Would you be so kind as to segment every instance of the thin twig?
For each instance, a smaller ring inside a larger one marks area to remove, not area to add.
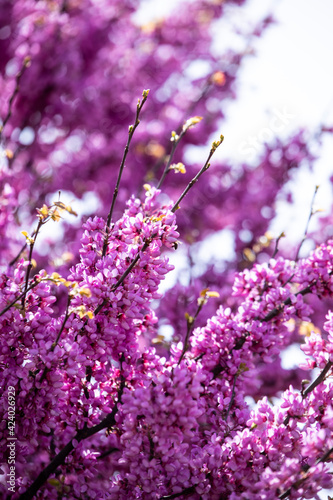
[[[231,398],[229,403],[226,415],[224,419],[226,421],[227,421],[229,414],[235,398],[235,391],[236,381],[238,376],[237,373],[236,373],[233,379],[233,383],[232,392]]]
[[[37,280],[33,281],[31,285],[26,289],[17,297],[0,312],[0,316],[2,316],[4,314],[13,306],[24,296],[26,295],[26,293],[35,287],[40,283],[40,280],[35,279]]]
[[[178,137],[178,139],[173,141],[172,149],[160,180],[157,185],[157,189],[161,189],[160,188],[166,176],[169,171],[169,168],[178,144],[181,138],[184,134],[182,132]]]
[[[291,299],[292,298],[288,298],[279,306],[270,311],[261,321],[265,322],[269,321],[279,314],[283,309],[284,307],[292,304]],[[312,287],[315,285],[316,281],[314,280],[313,282],[303,289],[295,293],[295,296],[301,295],[303,296],[311,292]],[[259,319],[261,318],[257,318],[255,319]]]
[[[176,202],[171,210],[174,213],[178,208],[179,210],[179,204],[186,195],[188,192],[198,180],[205,171],[210,167],[210,163],[209,162],[219,145],[223,142],[225,136],[221,135],[219,140],[213,142],[212,147],[209,154],[207,159],[204,165],[194,178],[190,181],[185,189],[179,198]]]
[[[183,118],[179,123],[176,130],[182,132],[182,124],[186,120],[185,116],[190,116],[194,110],[195,107],[199,102],[206,94],[212,84],[209,82],[212,76],[210,76],[202,91],[197,99],[191,103],[191,104],[184,113]],[[149,171],[146,178],[156,177],[155,174],[159,170],[161,165],[166,161],[168,155],[164,155],[157,160],[157,161]],[[164,179],[161,179],[156,187],[159,188],[162,183]],[[171,151],[171,155],[175,152]]]
[[[221,135],[219,140],[213,142],[209,155],[204,165],[198,173],[189,183],[182,194],[173,207],[170,211],[175,212],[179,208],[179,204],[181,200],[185,197],[187,193],[200,177],[210,166],[209,162],[216,150],[223,141],[225,136]],[[139,251],[137,255],[123,274],[119,279],[116,284],[112,286],[111,291],[115,291],[123,282],[131,271],[135,266],[139,260],[141,253],[145,251],[148,247],[151,242],[154,235],[153,235],[148,239],[146,240],[143,246]],[[102,308],[106,305],[107,301],[105,299],[94,311],[95,315],[99,313]],[[106,252],[107,243],[108,235],[108,229],[107,232],[106,239],[104,240],[103,253],[105,244],[106,244],[105,251]],[[191,125],[192,124],[187,124],[186,131]],[[107,227],[111,220],[108,217]]]
[[[333,365],[332,361],[328,361],[321,373],[318,376],[305,390],[303,393],[303,399],[307,397],[307,395],[311,393],[321,382],[323,382],[327,374],[332,367]]]
[[[333,452],[333,447],[332,447],[318,460],[317,464],[320,463],[324,463],[330,456]]]
[[[116,284],[112,286],[111,291],[115,291],[124,281],[128,275],[135,266],[139,260],[141,256],[141,255],[149,246],[154,236],[153,234],[149,239],[147,239],[142,247],[138,252],[137,256],[134,258],[129,266],[126,270],[118,280]]]
[[[274,259],[278,252],[278,245],[281,239],[281,238],[285,237],[285,233],[283,231],[278,237],[276,240],[275,247],[272,257],[272,259]]]
[[[134,125],[130,125],[128,134],[128,138],[127,143],[125,147],[122,160],[120,166],[117,179],[116,184],[114,191],[111,205],[107,220],[106,227],[106,233],[103,246],[102,256],[104,257],[106,254],[111,223],[113,211],[118,194],[121,179],[125,164],[126,159],[129,149],[130,144],[135,131],[140,122],[139,117],[141,111],[144,104],[148,98],[149,90],[144,90],[142,95],[143,97],[142,101],[138,100]]]
[[[333,365],[332,361],[328,361],[323,369],[317,377],[305,390],[301,392],[302,398],[303,400],[321,383],[325,380],[327,374],[332,367]],[[288,425],[289,422],[291,418],[294,418],[290,415],[287,415],[283,421],[284,425]]]
[[[315,189],[311,203],[311,206],[309,215],[304,232],[302,239],[299,244],[298,249],[297,249],[294,261],[294,266],[298,261],[301,248],[307,237],[308,232],[309,224],[313,215],[316,213],[313,208],[316,195],[319,188],[319,185],[315,185]],[[283,287],[289,283],[290,283],[293,278],[295,274],[294,272],[282,286],[284,286]]]
[[[278,497],[281,500],[288,498],[291,493],[293,489],[297,488],[303,483],[310,477],[310,474],[307,474],[307,475],[294,482],[292,486],[287,489],[287,490]],[[332,447],[319,459],[317,461],[315,465],[317,465],[320,463],[324,463],[330,456],[333,452],[333,447]],[[305,472],[307,472],[311,467],[307,465],[305,467]]]
[[[22,299],[22,308],[24,312],[25,305],[26,295],[29,290],[36,285],[29,286],[30,273],[33,266],[32,259],[33,250],[36,242],[37,237],[42,226],[47,223],[51,219],[56,220],[60,219],[59,210],[65,210],[73,215],[77,215],[69,206],[65,206],[62,202],[59,201],[48,207],[45,204],[41,209],[37,209],[38,215],[38,221],[37,228],[33,232],[30,237],[26,231],[21,232],[26,236],[26,243],[22,248],[19,253],[9,264],[10,266],[14,264],[18,259],[26,247],[28,242],[30,246],[29,250],[28,263],[26,271],[24,289],[23,293],[1,312],[0,311],[0,316],[19,300]],[[43,281],[41,278],[38,282]]]
[[[154,456],[155,445],[152,437],[150,431],[148,431],[149,449],[149,461],[153,460]]]
[[[299,258],[299,254],[303,244],[305,241],[307,237],[309,225],[312,217],[316,212],[315,210],[314,212],[314,203],[319,187],[319,185],[315,185],[315,189],[311,203],[310,211],[306,225],[303,237],[300,243],[296,253],[295,259],[295,263],[297,262]]]
[[[25,305],[26,295],[28,287],[30,273],[33,266],[32,261],[32,256],[35,243],[39,232],[41,228],[44,223],[43,219],[40,216],[36,230],[34,231],[34,235],[30,240],[30,247],[29,251],[28,262],[29,262],[27,267],[25,281],[25,293],[22,298],[22,307],[24,311]]]
[[[72,297],[69,293],[68,295],[66,309],[64,319],[61,326],[56,339],[51,348],[51,352],[53,352],[58,342],[63,331],[65,326],[68,319],[71,314],[71,312],[69,312],[69,308]]]
[[[68,319],[71,313],[70,311],[69,313],[69,307],[72,296],[68,295],[66,310],[64,318],[56,339],[54,343],[52,344],[50,352],[54,352],[55,348],[57,345],[65,326]],[[48,372],[52,370],[46,366],[45,367],[41,376],[39,380],[39,384],[43,384],[42,383],[45,379],[48,373]]]
[[[145,251],[148,247],[152,240],[152,237],[145,241],[145,242],[143,246],[138,252],[136,256],[132,261],[131,263],[121,276],[116,283],[112,286],[110,291],[114,292],[124,281],[128,275],[135,266],[140,259],[141,255],[141,253]],[[96,316],[107,303],[108,302],[105,298],[102,303],[98,305],[94,311],[94,316]]]
[[[166,176],[170,171],[170,166],[174,156],[177,147],[183,136],[184,136],[188,129],[192,127],[201,121],[202,117],[196,116],[185,121],[179,134],[179,136],[176,132],[172,132],[171,139],[173,143],[172,149],[160,180],[157,186],[159,190]]]
[[[187,330],[184,342],[183,347],[180,358],[179,357],[178,365],[180,364],[187,350],[188,346],[188,342],[191,334],[193,330],[195,324],[195,320],[196,320],[205,302],[201,301],[203,302],[199,303],[198,307],[194,316],[193,317],[187,314],[186,316],[187,322]]]

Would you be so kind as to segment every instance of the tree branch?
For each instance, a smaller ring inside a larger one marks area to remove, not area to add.
[[[318,376],[305,390],[303,393],[303,399],[305,399],[320,383],[324,381],[327,374],[332,367],[333,365],[332,361],[328,361],[321,373]]]
[[[30,246],[28,260],[29,263],[26,271],[25,284],[25,288],[24,293],[22,299],[22,308],[24,311],[25,305],[26,295],[28,288],[29,279],[31,270],[33,266],[32,263],[32,256],[35,243],[39,232],[43,224],[44,223],[42,218],[40,216],[37,227],[32,238],[30,242]]]
[[[0,316],[2,316],[4,314],[14,305],[24,296],[26,295],[26,293],[35,287],[40,283],[40,280],[36,280],[36,278],[31,285],[26,289],[15,299],[9,304],[0,312]]]
[[[214,141],[207,159],[204,165],[194,178],[191,180],[179,198],[176,202],[171,210],[174,213],[178,208],[179,210],[179,204],[193,186],[199,179],[204,172],[210,167],[210,163],[209,162],[216,150],[223,141],[225,136],[221,135],[220,134],[220,138],[218,141]]]
[[[32,484],[26,491],[26,492],[20,495],[19,500],[31,500],[37,493],[47,480],[51,474],[53,474],[59,466],[63,465],[68,455],[72,452],[75,447],[72,441],[76,440],[78,443],[92,436],[102,430],[114,426],[116,422],[115,417],[117,413],[119,403],[121,403],[121,399],[125,385],[125,379],[121,377],[120,385],[117,396],[117,400],[113,408],[111,413],[106,416],[100,423],[90,428],[85,428],[78,431],[71,441],[68,442],[65,446],[56,456],[48,466],[43,470]]]
[[[148,98],[149,90],[144,90],[142,95],[143,97],[142,101],[138,100],[138,101],[134,125],[130,125],[129,130],[127,143],[125,147],[122,160],[120,166],[117,179],[116,184],[114,191],[111,205],[107,220],[106,227],[106,235],[104,241],[102,253],[103,258],[106,254],[107,248],[113,211],[118,194],[121,179],[125,164],[126,159],[129,149],[130,144],[135,131],[140,122],[139,117],[141,111],[144,104]]]
[[[196,320],[199,314],[203,307],[206,303],[209,295],[207,294],[208,290],[206,289],[201,292],[199,299],[198,297],[198,306],[194,316],[193,317],[186,313],[185,318],[186,316],[187,324],[187,330],[180,358],[178,362],[178,366],[180,364],[187,350],[188,346],[188,341],[193,330],[195,323]]]
[[[185,121],[179,134],[173,131],[171,136],[171,140],[173,143],[172,149],[167,162],[160,180],[157,186],[159,190],[166,176],[170,171],[170,166],[176,149],[180,141],[187,131],[190,128],[194,126],[202,120],[202,117],[196,116]]]
[[[282,312],[284,307],[292,304],[291,300],[292,299],[288,298],[277,307],[271,311],[263,318],[258,318],[260,317],[254,318],[263,322],[267,322],[277,316]],[[248,335],[244,335],[244,336],[238,339],[236,343],[232,350],[240,350],[246,342]],[[302,290],[298,291],[294,296],[301,295],[305,295],[311,292],[311,290],[315,283],[315,281],[309,285]],[[223,367],[219,364],[212,369],[213,377],[214,380],[223,370]]]
[[[146,240],[143,246],[138,252],[136,256],[132,261],[131,263],[118,280],[111,288],[112,292],[116,290],[124,281],[128,275],[135,266],[140,259],[140,254],[146,250],[151,242],[151,238],[147,240]],[[102,303],[95,308],[94,312],[95,317],[107,303],[108,302],[105,298]]]
[[[319,185],[315,185],[315,189],[311,203],[310,211],[306,225],[303,237],[300,243],[296,253],[295,259],[295,263],[297,262],[299,258],[299,254],[303,244],[305,241],[307,237],[309,225],[312,217],[316,212],[315,210],[314,212],[314,203],[318,189],[319,189]]]
[[[288,498],[291,493],[293,489],[297,488],[311,476],[308,474],[293,483],[294,484],[290,487],[278,497],[281,500]],[[317,460],[316,465],[320,463],[324,463],[330,456],[333,452],[333,447],[332,447],[319,459]],[[307,472],[311,467],[309,466],[305,466],[305,472]]]

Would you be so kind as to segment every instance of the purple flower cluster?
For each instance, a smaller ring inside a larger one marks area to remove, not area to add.
[[[213,143],[205,167],[186,161],[189,145],[204,144],[224,117],[224,99],[236,98],[236,76],[247,51],[242,49],[212,54],[212,24],[233,7],[237,13],[245,1],[196,0],[182,3],[169,17],[139,26],[134,16],[140,2],[112,0],[17,1],[5,0],[0,4],[0,405],[0,492],[14,499],[51,499],[238,500],[318,499],[319,490],[333,487],[330,465],[333,459],[333,313],[330,304],[333,294],[333,240],[328,228],[313,238],[320,243],[306,259],[281,250],[268,233],[277,196],[289,197],[283,190],[294,169],[314,159],[306,132],[297,131],[289,141],[266,145],[256,165],[209,162],[223,138]],[[52,197],[60,188],[76,200],[92,193],[102,210],[74,226],[63,223],[63,240],[47,236],[49,251],[39,248],[45,224],[58,221],[64,211],[76,216],[72,207]],[[220,229],[231,231],[235,250],[229,261],[211,262],[200,268],[195,246]],[[180,272],[175,285],[162,294],[160,283],[174,269],[169,257],[180,245],[188,256],[187,282]],[[291,345],[300,347],[307,360],[291,370],[282,367],[283,352]],[[9,461],[8,432],[15,436],[14,487],[8,491]],[[272,22],[270,16],[243,36],[248,47]],[[208,67],[205,75],[194,77],[190,67],[197,59]],[[165,324],[174,330],[171,338],[162,335]],[[135,99],[147,87],[142,99],[136,106]]]
[[[129,155],[120,190],[118,216],[130,196],[141,188],[143,179],[156,184],[161,175],[163,163],[170,152],[170,134],[193,114],[204,117],[204,121],[185,135],[177,148],[176,160],[185,162],[187,170],[181,181],[186,185],[198,168],[197,161],[184,161],[187,146],[205,143],[216,130],[216,123],[225,117],[220,103],[236,97],[236,79],[247,50],[229,50],[213,55],[210,49],[212,41],[211,24],[220,17],[227,14],[227,7],[245,4],[243,0],[220,2],[197,0],[190,5],[180,5],[178,11],[165,19],[139,26],[134,21],[133,15],[138,5],[136,1],[104,0],[100,2],[66,0],[57,6],[54,2],[23,0],[15,2],[4,0],[1,7],[0,68],[0,114],[5,118],[9,111],[8,103],[18,85],[19,90],[10,108],[11,114],[1,134],[9,153],[10,181],[17,201],[15,222],[25,222],[34,217],[34,208],[43,204],[47,195],[60,189],[71,192],[77,199],[92,191],[105,211],[111,197],[115,174],[123,149],[117,146],[125,143],[128,124],[132,119],[136,98],[144,88],[151,88],[150,98],[145,111],[145,118],[133,139],[136,155]],[[290,171],[311,157],[306,139],[297,132],[288,146],[280,143],[267,147],[255,171],[248,165],[218,164],[198,192],[184,201],[184,210],[178,217],[178,227],[190,240],[200,240],[215,231],[228,226],[235,232],[237,248],[240,253],[267,230],[269,219],[275,215],[273,207],[269,217],[262,215],[290,176]],[[268,17],[244,35],[249,45],[268,28],[273,19]],[[172,200],[179,196],[179,175],[171,174],[165,189]],[[207,68],[206,76],[191,76],[191,64],[199,59]],[[239,235],[244,230],[252,232],[252,240],[245,246]],[[71,225],[66,236],[72,247],[75,231]],[[240,204],[249,216],[244,219],[239,210]],[[257,189],[264,181],[265,189]]]
[[[119,362],[124,377],[137,379],[133,368],[139,362],[144,344],[140,347],[140,338],[145,342],[156,333],[154,326],[157,320],[151,306],[151,301],[159,296],[157,292],[159,284],[166,274],[173,268],[161,254],[161,245],[172,246],[179,236],[175,224],[175,215],[165,207],[159,207],[156,200],[158,191],[150,187],[143,203],[132,197],[123,217],[115,223],[109,236],[106,256],[102,257],[103,242],[106,236],[104,220],[96,217],[88,220],[84,226],[80,263],[72,268],[66,280],[57,273],[49,275],[43,270],[34,277],[23,308],[15,307],[25,282],[28,262],[21,260],[12,276],[5,273],[1,274],[1,322],[2,350],[1,357],[3,386],[14,386],[18,395],[16,402],[18,414],[17,422],[21,435],[20,459],[17,465],[24,478],[29,472],[25,457],[34,456],[30,471],[35,470],[36,462],[43,464],[49,447],[60,447],[77,428],[98,423],[101,416],[111,411],[110,403],[117,390],[115,381],[119,375]],[[58,318],[54,318],[51,305],[56,301],[56,285],[67,287],[69,300],[67,311]],[[136,266],[120,287],[116,284],[136,256],[141,256]],[[1,414],[6,415],[6,405],[3,397]],[[2,439],[2,454],[6,449],[6,439]],[[6,306],[13,302],[13,306],[6,310]]]
[[[333,444],[331,419],[333,386],[322,376],[311,390],[300,392],[290,386],[274,407],[264,396],[252,411],[246,398],[253,393],[259,358],[267,365],[288,342],[292,333],[288,325],[289,320],[307,321],[310,311],[304,300],[307,294],[332,294],[332,242],[320,246],[306,259],[294,262],[280,258],[247,270],[236,276],[233,293],[243,299],[235,312],[221,307],[205,326],[194,329],[186,352],[182,342],[172,345],[168,357],[158,355],[150,343],[156,332],[156,318],[151,302],[158,297],[158,284],[172,268],[161,254],[162,246],[173,247],[179,237],[170,207],[159,205],[159,190],[147,186],[145,201],[131,198],[122,217],[106,233],[104,220],[97,217],[86,220],[81,240],[80,262],[71,269],[67,278],[41,271],[31,279],[22,298],[29,262],[21,259],[15,270],[1,274],[2,385],[16,387],[17,423],[21,434],[17,464],[20,492],[24,492],[36,470],[55,460],[69,442],[73,451],[60,466],[61,473],[43,487],[43,494],[52,499],[59,491],[63,496],[101,498],[106,493],[112,498],[164,498],[187,495],[194,499],[225,498],[275,499],[289,493],[291,498],[313,497],[321,488],[333,486],[326,464]],[[326,341],[317,335],[307,337],[303,350],[314,360],[308,367],[316,366],[324,371],[332,359],[332,316],[331,312],[325,325],[329,335]],[[58,286],[68,290],[67,312],[56,318],[51,305],[57,300]],[[105,434],[96,431],[112,415],[112,423]],[[2,453],[6,452],[6,438],[1,441]],[[6,407],[3,403],[1,413],[6,418]],[[103,257],[105,237],[108,249]]]
[[[281,402],[274,407],[265,397],[258,403],[256,409],[251,411],[244,397],[251,392],[251,379],[256,376],[255,359],[259,357],[269,364],[271,355],[286,343],[290,334],[286,324],[290,318],[307,320],[308,308],[302,303],[304,294],[293,295],[291,290],[295,282],[282,286],[285,281],[296,276],[295,266],[281,259],[245,272],[236,279],[235,291],[246,296],[236,315],[221,308],[205,327],[196,329],[191,340],[191,348],[179,365],[182,345],[173,346],[169,360],[158,358],[151,352],[148,359],[153,368],[150,378],[137,389],[124,391],[123,403],[117,422],[124,432],[121,441],[123,452],[120,462],[123,470],[119,472],[110,491],[111,498],[158,498],[169,495],[191,493],[193,498],[228,498],[275,499],[292,487],[291,498],[313,497],[323,487],[332,487],[332,480],[327,468],[319,460],[333,445],[332,431],[326,424],[331,413],[332,384],[320,383],[313,392],[306,396],[291,387],[281,395]],[[332,262],[333,255],[329,245],[324,245],[308,258],[296,266],[304,272],[317,261],[324,252]],[[325,283],[322,279],[320,283],[312,285],[318,289]],[[327,412],[318,412],[320,407],[328,408]],[[324,285],[330,287],[332,282],[330,278]],[[277,297],[272,310],[272,296]]]

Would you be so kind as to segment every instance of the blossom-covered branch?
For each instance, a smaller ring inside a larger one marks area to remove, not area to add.
[[[178,2],[176,10],[162,18],[143,23],[133,0],[90,0],[57,2],[21,0],[0,3],[0,114],[2,118],[0,157],[0,397],[0,496],[11,498],[145,500],[184,498],[191,500],[263,500],[317,498],[320,491],[333,487],[331,470],[333,442],[333,314],[330,310],[333,292],[333,254],[332,213],[327,213],[312,234],[308,228],[314,212],[313,200],[303,239],[296,245],[290,242],[287,220],[279,237],[270,232],[279,208],[278,200],[292,201],[289,181],[317,159],[323,134],[332,134],[332,126],[321,126],[317,137],[305,130],[294,130],[289,137],[270,139],[253,159],[242,149],[240,160],[211,158],[224,139],[215,140],[203,165],[197,148],[206,144],[225,124],[225,103],[238,97],[238,78],[244,58],[255,53],[255,39],[262,37],[274,20],[268,16],[242,31],[232,21],[243,13],[244,0]],[[213,45],[216,22],[223,17],[233,31],[234,49],[226,42]],[[306,361],[287,369],[283,363],[290,348],[303,351]],[[50,225],[60,220],[62,211],[73,215],[72,202],[79,207],[77,221],[63,219],[54,230]],[[299,252],[306,237],[312,251],[302,259]],[[70,203],[52,200],[59,190]],[[273,119],[285,121],[284,111],[276,112]]]

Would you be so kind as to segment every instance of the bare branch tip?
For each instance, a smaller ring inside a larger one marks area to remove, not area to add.
[[[217,148],[221,145],[224,140],[224,137],[221,133],[220,138],[220,139],[216,141],[213,141],[211,149],[211,152],[215,152]]]

